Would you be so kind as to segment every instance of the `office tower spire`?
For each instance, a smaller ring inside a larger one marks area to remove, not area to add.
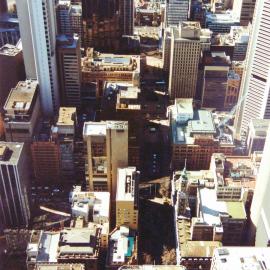
[[[252,119],[270,119],[270,91],[269,93],[270,85],[270,51],[266,48],[270,48],[270,33],[268,30],[270,27],[269,11],[270,13],[270,4],[269,0],[258,0],[255,9],[253,21],[253,28],[247,55],[248,55],[247,61],[240,92],[240,102],[236,117],[235,123],[236,133],[238,137],[245,136],[249,124]]]

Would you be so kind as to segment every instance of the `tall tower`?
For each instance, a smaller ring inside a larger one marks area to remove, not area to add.
[[[59,104],[58,81],[57,75],[56,56],[55,47],[56,49],[56,30],[55,7],[54,1],[46,0],[39,0],[35,1],[27,0],[17,1],[17,7],[19,19],[23,50],[26,72],[28,78],[37,78],[40,86],[41,103],[44,114],[49,116],[58,111]]]
[[[270,21],[269,17],[270,7],[270,0],[258,0],[256,4],[253,21],[253,27],[247,54],[248,56],[246,65],[246,69],[243,76],[239,99],[241,103],[237,111],[235,123],[236,134],[239,138],[241,135],[245,137],[251,119],[270,119],[270,97],[269,93],[270,83],[270,50],[266,49],[270,47],[270,32],[265,29],[270,29]]]
[[[8,8],[7,4],[7,0],[0,0],[0,14],[5,13],[7,12]]]
[[[71,35],[61,35],[57,36],[57,45],[58,65],[59,83],[60,87],[61,105],[68,106],[72,106],[79,107],[81,104],[81,62],[80,41],[80,37],[76,34]]]
[[[30,217],[30,211],[28,197],[30,180],[29,176],[30,174],[28,166],[28,160],[26,151],[25,147],[23,143],[1,142],[0,145],[0,215],[0,230],[4,228],[11,227],[15,227],[28,225]]]
[[[134,0],[120,0],[119,3],[120,20],[121,34],[124,35],[133,35],[133,28],[134,10]]]
[[[269,164],[270,154],[269,150],[270,148],[270,130],[269,128],[264,149],[262,160],[260,166],[259,173],[257,177],[257,181],[253,199],[251,207],[251,220],[254,226],[254,232],[256,232],[256,236],[255,245],[258,246],[268,246],[270,239],[270,205],[269,201],[270,183],[270,168]]]
[[[197,22],[183,22],[179,28],[173,28],[172,32],[171,43],[171,48],[169,80],[169,94],[171,99],[178,98],[191,98],[195,97],[196,87],[197,82],[198,68],[201,52],[200,34],[201,32],[200,24]]]
[[[190,3],[189,0],[166,0],[166,26],[177,26],[182,22],[187,21],[188,18],[189,8]]]
[[[83,132],[84,140],[86,143],[87,152],[86,163],[86,172],[90,191],[109,191],[111,194],[111,200],[115,201],[116,196],[117,178],[117,172],[118,168],[125,167],[128,165],[128,122],[122,121],[107,121],[105,122],[85,122]]]

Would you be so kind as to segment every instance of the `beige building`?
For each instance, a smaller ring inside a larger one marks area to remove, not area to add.
[[[31,142],[34,130],[39,120],[41,110],[40,106],[38,82],[35,80],[27,80],[25,81],[20,81],[15,88],[11,89],[10,93],[8,97],[4,106],[4,124],[6,140],[16,142]]]
[[[82,84],[88,84],[94,82],[96,82],[98,86],[97,96],[102,96],[103,86],[104,82],[107,81],[114,82],[123,81],[132,83],[135,87],[139,85],[140,75],[140,56],[128,55],[123,55],[107,54],[96,52],[92,48],[88,48],[86,52],[86,56],[82,60]]]
[[[123,121],[108,121],[104,122],[84,122],[83,135],[87,150],[86,165],[86,175],[90,191],[109,191],[111,194],[111,200],[114,201],[116,195],[117,173],[117,169],[120,167],[126,167],[128,164],[128,123]]]
[[[170,52],[169,86],[169,94],[172,99],[177,98],[192,98],[195,96],[197,80],[198,70],[198,66],[201,55],[202,46],[200,36],[201,38],[201,30],[200,23],[196,22],[183,22],[179,28],[173,28],[171,34],[171,50],[165,49],[166,52]],[[203,37],[202,43],[207,43],[210,41]],[[167,59],[165,62],[165,68],[167,68],[166,65]]]
[[[138,182],[139,172],[137,172],[135,167],[128,167],[126,168],[119,168],[118,171],[117,183],[116,204],[116,226],[124,225],[134,230],[138,230]]]

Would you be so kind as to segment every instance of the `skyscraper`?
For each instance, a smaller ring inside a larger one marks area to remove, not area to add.
[[[60,97],[62,106],[75,106],[79,107],[81,103],[81,59],[80,44],[80,40],[79,35],[76,34],[72,35],[61,35],[57,36],[57,47],[58,69],[60,89]]]
[[[187,21],[188,17],[190,1],[188,0],[166,0],[166,26],[177,26],[182,22]]]
[[[85,122],[83,132],[84,140],[86,143],[87,152],[86,163],[86,172],[90,191],[110,191],[111,195],[111,200],[114,201],[116,196],[117,176],[117,169],[120,167],[126,167],[128,164],[128,123],[123,121],[107,121],[105,122]]]
[[[120,22],[121,31],[121,35],[133,35],[133,31],[134,21],[133,23],[134,17],[134,1],[132,0],[120,0],[119,3]]]
[[[256,231],[255,244],[257,246],[268,246],[270,239],[270,205],[269,201],[270,183],[270,168],[269,164],[270,154],[269,150],[270,148],[270,130],[269,128],[264,149],[262,160],[260,166],[259,173],[257,177],[257,181],[252,203],[251,208],[251,220],[254,226],[254,234]]]
[[[240,103],[237,113],[235,122],[236,134],[238,137],[242,136],[246,137],[246,132],[250,123],[251,119],[270,119],[270,95],[269,91],[270,79],[270,50],[265,49],[270,47],[270,32],[266,29],[270,29],[269,11],[270,13],[270,2],[267,0],[258,0],[255,9],[253,23],[253,27],[247,54],[248,56],[246,64],[246,69],[243,76],[240,94]]]
[[[56,31],[55,6],[54,1],[40,0],[34,1],[26,0],[17,1],[17,7],[19,19],[23,50],[27,78],[37,78],[40,87],[41,103],[44,114],[49,116],[58,111],[59,103],[58,83],[56,61],[56,54],[55,50],[56,46]]]
[[[124,35],[133,35],[134,0],[82,0],[82,10],[83,32],[82,43],[85,48],[92,47],[97,48],[102,51],[114,50],[118,50],[120,45],[120,38]]]
[[[30,217],[30,212],[28,198],[30,179],[29,176],[28,161],[26,151],[23,143],[0,142],[0,189],[0,226],[7,227],[15,227],[19,226],[28,225]]]
[[[7,0],[0,0],[0,14],[7,12],[8,8],[7,4]]]
[[[169,94],[171,98],[192,98],[195,96],[197,80],[198,70],[198,66],[200,58],[201,52],[200,36],[201,30],[199,22],[183,22],[179,28],[173,28],[172,33],[171,40],[170,61],[169,84]]]

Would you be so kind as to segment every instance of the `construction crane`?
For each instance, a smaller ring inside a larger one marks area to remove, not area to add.
[[[71,214],[70,214],[56,210],[48,208],[49,207],[40,206],[40,209],[44,211],[58,215],[64,216],[67,217],[71,217]]]

